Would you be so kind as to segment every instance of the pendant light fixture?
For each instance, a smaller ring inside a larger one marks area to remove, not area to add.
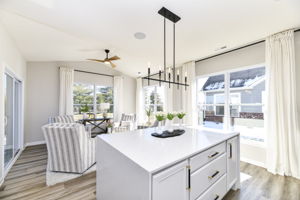
[[[181,18],[175,14],[164,7],[163,7],[157,12],[164,17],[164,21],[164,67],[163,72],[160,66],[159,68],[159,72],[151,75],[151,66],[149,62],[148,65],[148,75],[142,78],[148,80],[148,85],[150,85],[150,81],[158,81],[161,86],[161,82],[168,83],[170,88],[171,84],[173,85],[177,85],[178,90],[180,85],[185,87],[185,89],[189,86],[187,83],[187,72],[185,72],[184,77],[185,78],[181,78],[184,82],[185,83],[180,82],[180,78],[179,70],[177,70],[177,75],[176,77],[175,58],[175,25]],[[166,61],[166,19],[170,20],[173,24],[173,65],[172,69],[170,66],[167,70]],[[155,75],[159,75],[159,79],[155,78],[150,77]],[[162,79],[162,75],[163,73],[163,77]]]

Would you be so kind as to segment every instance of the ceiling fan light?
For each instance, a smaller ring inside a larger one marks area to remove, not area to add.
[[[111,62],[105,61],[104,64],[109,65],[110,63]]]

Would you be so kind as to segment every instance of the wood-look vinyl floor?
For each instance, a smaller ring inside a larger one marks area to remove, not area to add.
[[[7,200],[19,199],[22,200],[51,200],[58,199],[85,200],[96,199],[96,173],[91,173],[75,179],[62,183],[53,186],[47,187],[45,182],[47,158],[47,150],[45,145],[37,145],[39,146],[28,147],[25,149],[8,174],[3,184],[0,188],[0,199]],[[231,191],[225,196],[224,200],[300,200],[300,180],[288,177],[276,176],[269,173],[264,169],[253,165],[241,162],[241,172],[245,174],[242,175],[242,179],[246,178],[241,185],[241,190],[235,191]]]
[[[96,199],[95,190],[96,192],[96,173],[94,172],[72,180],[68,181],[64,183],[60,183],[50,187],[46,186],[46,176],[47,154],[47,150],[45,145],[39,145],[37,146],[27,147],[22,153],[16,162],[11,169],[6,178],[4,182],[0,188],[0,199],[7,200],[19,199],[22,200],[54,200],[58,199],[65,200],[69,199],[74,200],[85,200]]]

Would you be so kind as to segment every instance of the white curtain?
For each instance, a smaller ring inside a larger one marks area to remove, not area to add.
[[[73,91],[74,73],[74,69],[67,67],[60,67],[60,85],[59,104],[59,115],[73,115]]]
[[[168,83],[164,83],[164,85],[162,82],[164,89],[164,112],[169,113],[167,112],[171,112],[175,111],[173,109],[173,87],[175,87],[171,84],[170,83],[170,88]]]
[[[185,73],[187,74],[187,84],[189,84],[189,85],[186,89],[182,86],[182,108],[183,112],[186,112],[186,117],[184,117],[184,122],[186,125],[195,126],[197,123],[197,118],[196,99],[196,84],[195,67],[195,63],[196,62],[192,61],[183,65],[182,70],[182,75],[184,79]]]
[[[143,79],[141,78],[137,78],[136,81],[137,81],[136,94],[136,109],[137,119],[137,123],[141,124],[145,122],[145,111],[144,100],[143,83]]]
[[[267,104],[266,126],[268,147],[267,148],[267,167],[269,171],[275,174],[285,175],[300,178],[300,142],[296,101],[296,88],[295,65],[294,32],[290,30],[270,36],[266,40],[266,64],[268,77],[267,86],[268,91]]]
[[[123,113],[124,108],[123,89],[123,77],[121,76],[115,76],[114,79],[114,121],[120,121],[122,113]]]

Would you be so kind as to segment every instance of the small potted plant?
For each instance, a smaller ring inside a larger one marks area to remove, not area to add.
[[[177,115],[177,116],[179,120],[179,127],[182,128],[183,120],[183,119],[186,114],[187,113],[182,112],[178,112]]]
[[[147,124],[149,127],[151,124],[151,119],[152,111],[150,107],[145,110],[145,111],[148,119]]]
[[[177,116],[173,113],[167,113],[166,117],[167,119],[166,127],[167,126],[168,127],[168,131],[171,132],[174,130],[170,127],[172,127],[172,123],[175,116]]]
[[[83,117],[83,119],[87,119],[88,117],[87,113],[89,112],[89,108],[87,104],[83,105],[80,109],[80,113],[82,113]]]

